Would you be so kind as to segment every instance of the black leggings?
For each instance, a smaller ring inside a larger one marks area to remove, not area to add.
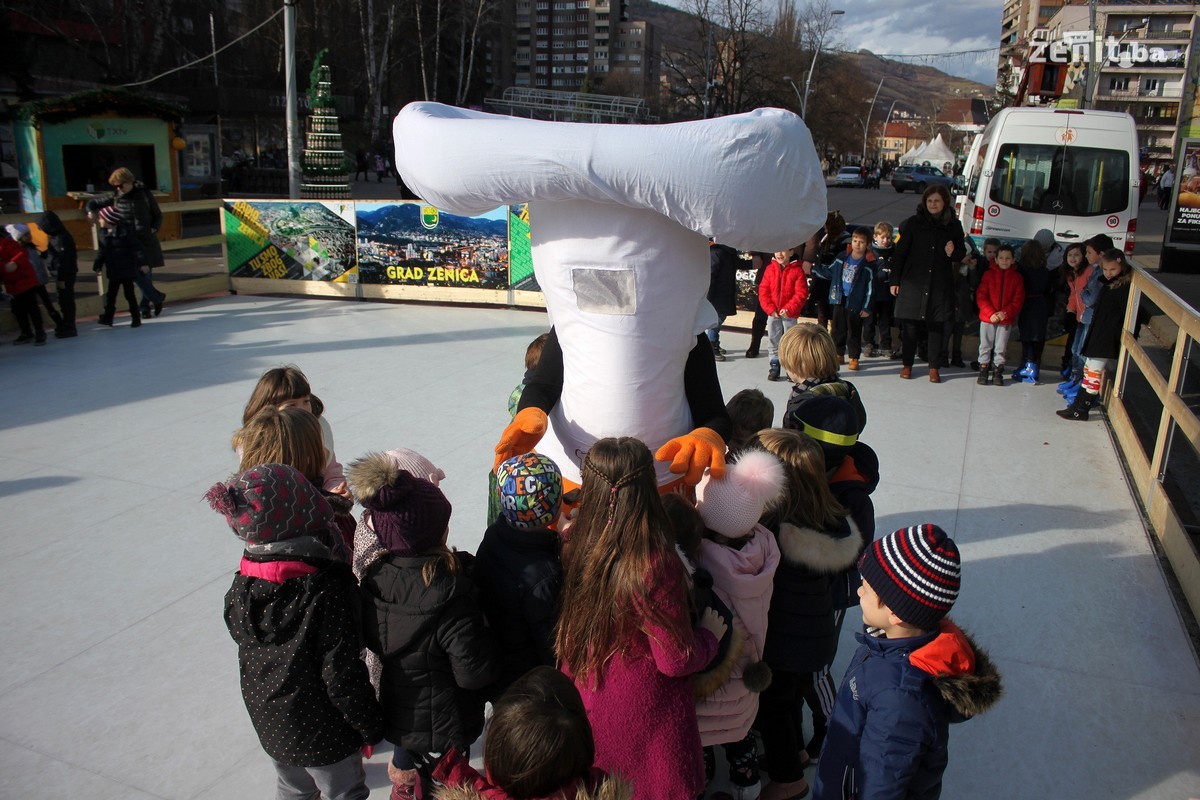
[[[140,315],[137,298],[134,289],[134,279],[132,277],[116,280],[109,280],[105,298],[105,315],[111,320],[115,313],[116,298],[119,291],[123,291],[126,300],[129,306],[130,312],[134,319],[140,319]]]
[[[943,359],[944,330],[947,323],[915,320],[904,320],[902,324],[902,362],[904,366],[911,367],[914,363],[919,341],[922,337],[922,327],[927,341],[927,360],[930,368],[940,368],[944,366]]]

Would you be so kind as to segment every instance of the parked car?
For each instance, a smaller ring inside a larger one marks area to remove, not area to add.
[[[835,179],[834,185],[840,187],[864,187],[864,181],[861,175],[860,168],[856,166],[845,166],[840,169]]]
[[[936,167],[925,165],[904,165],[896,168],[892,174],[891,183],[898,194],[910,189],[921,195],[929,185],[940,184],[951,190],[954,183],[954,177],[946,174]]]

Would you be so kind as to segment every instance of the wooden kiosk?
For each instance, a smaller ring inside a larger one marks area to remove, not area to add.
[[[176,136],[176,125],[185,109],[157,99],[119,89],[104,89],[61,96],[24,104],[18,108],[14,132],[18,166],[21,210],[26,213],[80,209],[89,198],[111,192],[106,179],[117,167],[128,167],[155,195],[160,203],[179,201],[178,149],[183,140]],[[65,224],[81,249],[90,247],[93,238],[86,221],[66,219]],[[178,239],[181,234],[180,214],[166,212],[158,235],[161,240]]]

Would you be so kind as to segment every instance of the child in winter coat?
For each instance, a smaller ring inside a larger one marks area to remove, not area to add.
[[[74,240],[54,211],[45,211],[39,222],[39,226],[48,238],[48,247],[43,257],[49,272],[57,276],[57,294],[61,312],[61,322],[57,324],[55,331],[56,338],[69,338],[77,336],[76,324],[75,285],[78,272],[77,252]]]
[[[768,316],[767,331],[770,363],[768,379],[773,381],[780,380],[779,344],[784,333],[795,324],[808,296],[807,276],[800,260],[795,258],[796,248],[788,248],[774,254],[774,258],[767,267],[758,291],[759,303]]]
[[[426,480],[438,488],[446,476],[444,472],[421,454],[406,448],[398,448],[381,453],[369,453],[350,465],[360,477],[365,477],[364,489],[386,480],[390,470],[399,469]],[[353,544],[350,564],[356,579],[361,581],[372,566],[388,553],[375,534],[370,510],[364,509],[353,532]],[[368,669],[372,685],[378,695],[382,670],[382,664],[377,654],[364,646],[362,657]],[[344,497],[323,492],[328,500],[335,498],[343,503],[350,503]]]
[[[568,677],[548,666],[538,666],[519,678],[494,704],[484,746],[484,771],[482,775],[469,764],[468,754],[452,750],[439,764],[433,776],[442,786],[433,793],[436,800],[525,800],[529,798],[552,798],[556,800],[633,800],[632,786],[618,776],[607,774],[593,766],[595,749],[593,736],[579,692]]]
[[[759,708],[759,694],[770,685],[770,670],[763,661],[774,575],[779,563],[779,548],[772,533],[758,523],[765,510],[776,502],[784,487],[784,466],[772,454],[756,449],[743,452],[720,480],[708,475],[697,487],[697,508],[707,530],[699,544],[698,566],[711,574],[714,592],[733,613],[731,654],[723,667],[710,673],[707,687],[697,687],[698,700],[697,713],[702,743],[706,748],[723,743],[735,799],[752,800],[760,795],[757,744],[750,730]]]
[[[346,485],[343,467],[336,457],[332,430],[324,414],[325,406],[318,396],[312,393],[310,383],[302,371],[296,366],[288,365],[267,370],[259,379],[243,412],[243,425],[264,408],[269,406],[279,408],[295,406],[309,411],[318,419],[326,452],[326,461],[323,468],[321,484],[323,489],[353,499]]]
[[[498,641],[497,655],[499,678],[488,694],[493,698],[500,695],[516,680],[537,665],[555,666],[554,635],[561,586],[560,539],[554,528],[561,507],[563,486],[560,470],[553,460],[536,453],[528,453],[505,460],[495,471],[501,510],[497,519],[487,528],[476,554],[474,578],[479,588],[480,601]]]
[[[141,317],[134,288],[135,277],[139,270],[146,262],[145,254],[130,225],[126,223],[116,206],[107,206],[99,211],[99,220],[102,231],[98,253],[92,269],[97,273],[105,270],[108,283],[103,314],[97,319],[100,324],[111,327],[114,319],[117,293],[122,292],[129,306],[131,319],[130,328],[141,326]]]
[[[1012,328],[1018,317],[1024,302],[1024,287],[1021,275],[1014,268],[1016,261],[1012,245],[1001,245],[998,249],[995,262],[990,265],[981,280],[976,296],[980,319],[979,372],[977,380],[978,385],[1003,385],[1003,369],[1005,362],[1005,354]]]
[[[890,291],[891,266],[890,261],[894,249],[893,226],[884,220],[874,226],[872,243],[869,250],[875,257],[873,268],[874,279],[871,295],[870,316],[866,318],[863,329],[864,357],[890,357],[899,358],[899,351],[892,355],[892,334],[894,299]]]
[[[331,509],[311,483],[293,467],[266,463],[243,472],[228,482],[215,485],[204,496],[246,545],[240,568],[225,598],[225,620],[231,636],[238,645],[242,695],[262,747],[273,762],[278,778],[278,795],[287,796],[367,797],[361,750],[380,741],[384,732],[380,710],[359,653],[361,648],[356,582],[348,566],[331,556]]]
[[[21,332],[13,344],[22,344],[32,341],[37,345],[45,345],[46,337],[37,297],[38,278],[23,247],[11,238],[0,237],[0,268],[4,289],[11,297],[11,309]]]
[[[651,453],[640,440],[625,437],[599,439],[584,459],[581,507],[563,553],[564,583],[555,651],[564,673],[573,679],[582,696],[595,739],[597,766],[630,780],[637,800],[694,800],[706,785],[690,675],[711,662],[727,626],[709,609],[694,631],[689,618],[685,569],[676,552],[658,489]]]
[[[236,451],[241,454],[241,470],[262,463],[282,463],[294,467],[307,477],[321,493],[334,511],[337,536],[334,550],[336,557],[350,564],[354,541],[355,522],[352,513],[352,502],[343,496],[322,489],[322,470],[327,458],[323,443],[319,421],[305,408],[291,406],[280,408],[267,406],[234,434],[233,443]]]
[[[6,226],[6,230],[12,239],[25,248],[29,261],[37,275],[39,285],[36,290],[37,296],[40,302],[46,309],[48,315],[55,324],[57,328],[61,328],[63,320],[59,312],[55,307],[46,288],[51,279],[48,269],[37,248],[33,243],[31,231],[28,226],[22,223],[17,223]]]
[[[383,665],[380,690],[386,738],[396,746],[389,767],[393,800],[424,796],[435,756],[455,748],[465,753],[482,732],[484,700],[482,692],[495,678],[495,642],[478,603],[468,556],[451,551],[446,545],[451,505],[436,485],[395,467],[393,463],[357,462],[349,476],[362,506],[370,512],[376,537],[388,552],[367,571],[360,585],[365,645],[380,656]]]
[[[803,768],[819,755],[832,707],[832,678],[827,675],[836,653],[840,616],[846,604],[835,602],[835,591],[843,573],[852,569],[863,547],[861,534],[848,512],[832,495],[827,482],[824,455],[819,443],[798,431],[776,429],[760,433],[762,444],[785,463],[788,475],[786,496],[773,518],[783,559],[775,575],[765,654],[773,674],[772,686],[764,694],[757,725],[762,734],[773,784],[764,791],[764,798],[798,797],[807,791]],[[801,727],[801,708],[807,703],[813,717],[813,736],[806,741]]]
[[[845,362],[845,355],[849,355],[849,370],[858,371],[862,348],[862,334],[865,321],[870,315],[874,277],[873,267],[876,256],[869,250],[870,242],[866,228],[858,228],[853,232],[848,250],[840,255],[828,266],[814,266],[814,273],[830,280],[828,298],[833,325],[833,334],[839,365]]]
[[[1084,242],[1085,260],[1088,266],[1082,269],[1076,280],[1082,286],[1078,290],[1078,303],[1077,326],[1072,346],[1073,372],[1069,385],[1076,391],[1082,380],[1084,359],[1082,349],[1087,337],[1089,327],[1092,321],[1093,309],[1101,294],[1103,273],[1101,265],[1101,254],[1114,247],[1111,237],[1104,234],[1099,234]],[[1068,388],[1060,385],[1060,392]]]
[[[866,423],[866,412],[856,387],[839,376],[837,353],[832,336],[821,326],[811,323],[800,323],[785,334],[780,345],[780,358],[788,376],[794,383],[782,421],[782,427],[790,429],[798,427],[797,416],[805,404],[817,398],[831,396],[841,397],[852,403],[859,421],[855,433],[861,433]]]
[[[1098,401],[1104,370],[1112,365],[1120,353],[1122,332],[1124,328],[1126,308],[1131,289],[1132,269],[1121,250],[1113,248],[1101,254],[1101,288],[1081,352],[1085,360],[1081,386],[1068,408],[1055,412],[1061,418],[1077,421],[1087,421],[1090,408]]]
[[[938,798],[948,757],[949,723],[964,721],[992,707],[1002,695],[1001,679],[984,651],[945,616],[960,592],[960,557],[955,543],[937,526],[928,524],[899,530],[871,545],[860,560],[863,632],[857,635],[860,646],[846,671],[836,699],[828,736],[818,765],[813,800],[872,800],[876,798]]]
[[[1054,295],[1055,277],[1048,266],[1045,248],[1036,239],[1026,242],[1021,249],[1019,268],[1023,283],[1024,301],[1017,320],[1022,342],[1022,367],[1013,373],[1014,380],[1036,385],[1040,376],[1040,365],[1047,337],[1048,322]]]
[[[1087,263],[1084,246],[1079,243],[1072,243],[1065,248],[1060,275],[1062,283],[1060,289],[1066,293],[1067,297],[1063,323],[1067,338],[1061,364],[1061,374],[1064,379],[1070,379],[1074,370],[1072,353],[1074,346],[1079,320],[1083,310],[1081,295],[1089,277],[1090,267]]]

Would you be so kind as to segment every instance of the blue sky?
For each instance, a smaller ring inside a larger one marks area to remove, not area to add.
[[[910,54],[943,53],[999,46],[1002,0],[830,0],[831,7],[847,12],[839,18],[837,38],[845,48],[852,50],[865,48],[880,54]],[[919,60],[913,63],[927,64],[948,73],[990,84],[994,83],[998,52],[991,52],[977,56]]]

